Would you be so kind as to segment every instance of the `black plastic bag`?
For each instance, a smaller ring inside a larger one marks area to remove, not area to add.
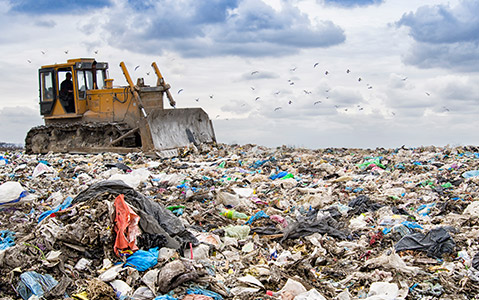
[[[434,228],[425,235],[422,233],[417,233],[409,234],[403,237],[395,246],[395,251],[416,250],[425,252],[430,257],[441,258],[444,253],[453,253],[455,248],[455,243],[447,230],[444,227]]]

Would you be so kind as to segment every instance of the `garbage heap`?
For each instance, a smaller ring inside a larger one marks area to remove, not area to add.
[[[430,147],[387,149],[326,149],[312,150],[287,147],[267,148],[255,145],[231,145],[217,144],[183,148],[178,156],[169,158],[149,157],[141,153],[85,155],[61,154],[27,155],[20,151],[4,152],[0,159],[0,298],[7,299],[312,299],[477,299],[479,288],[479,147]]]

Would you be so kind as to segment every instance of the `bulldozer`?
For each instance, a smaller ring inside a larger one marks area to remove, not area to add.
[[[200,108],[176,108],[176,104],[169,90],[171,86],[166,83],[156,63],[150,64],[157,79],[156,86],[146,85],[143,78],[138,78],[134,85],[124,62],[119,63],[128,86],[113,86],[113,79],[108,78],[108,62],[98,62],[93,58],[68,59],[66,63],[42,66],[39,70],[39,105],[44,124],[30,129],[25,138],[25,153],[65,152],[70,153],[97,153],[106,152],[127,153],[131,152],[162,153],[171,157],[181,148],[192,144],[217,143],[212,123],[205,111]],[[166,109],[163,103],[165,94],[172,108]]]

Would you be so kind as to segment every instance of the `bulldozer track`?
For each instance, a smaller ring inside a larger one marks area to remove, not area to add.
[[[72,152],[76,149],[82,149],[87,152],[98,152],[94,149],[136,148],[141,147],[140,139],[138,134],[134,134],[124,138],[112,145],[112,143],[133,129],[125,123],[73,123],[71,124],[55,124],[43,125],[32,128],[27,134],[25,141],[25,149],[26,153],[47,153],[51,151],[56,152]]]

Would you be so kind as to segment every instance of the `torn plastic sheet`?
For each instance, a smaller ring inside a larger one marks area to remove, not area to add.
[[[427,255],[431,257],[441,258],[443,254],[448,253],[453,253],[455,248],[455,242],[449,234],[447,230],[442,227],[434,228],[425,235],[422,233],[415,233],[408,235],[404,236],[395,246],[395,251],[416,250],[426,252]]]
[[[287,239],[295,239],[301,237],[308,236],[315,233],[326,234],[333,237],[343,240],[347,239],[348,233],[344,231],[337,229],[339,227],[339,223],[330,216],[317,217],[317,211],[311,210],[306,217],[298,215],[297,222],[291,224],[283,230],[283,238],[281,239],[281,243]]]
[[[64,202],[53,209],[48,211],[46,211],[39,216],[38,221],[39,222],[40,222],[47,217],[61,210],[63,210],[71,206],[71,205],[73,198],[69,196],[64,200]]]

